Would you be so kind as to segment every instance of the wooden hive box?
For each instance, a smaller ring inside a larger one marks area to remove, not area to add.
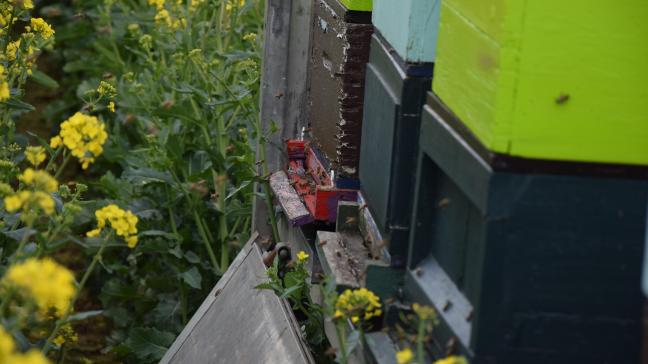
[[[309,118],[314,145],[322,152],[325,163],[330,163],[339,180],[357,180],[360,138],[363,106],[365,66],[369,56],[369,44],[373,29],[370,12],[351,10],[337,0],[316,0],[314,7],[313,26],[313,37],[309,70],[310,75]],[[366,3],[362,1],[346,0],[345,3],[359,7]],[[341,187],[352,187],[348,184]]]
[[[485,1],[444,0],[441,7],[440,27],[433,90],[488,149],[498,153],[528,158],[642,165],[648,164],[648,67],[648,21],[648,1],[638,0],[596,2],[577,0],[567,2],[554,0],[544,1],[494,0]]]
[[[434,62],[435,58],[438,33],[440,6],[441,0],[375,0],[372,18],[375,28],[393,48],[404,61],[413,63],[424,62]]]
[[[390,51],[390,45],[375,33],[371,45],[370,59],[367,67],[365,89],[365,102],[360,159],[360,174],[361,188],[369,208],[384,235],[388,238],[392,265],[401,267],[405,265],[412,203],[412,194],[416,171],[417,145],[416,141],[420,127],[421,112],[431,81],[432,65],[413,65],[402,62],[397,55]]]
[[[571,162],[560,162],[529,173],[514,166],[500,167],[451,127],[456,121],[437,99],[432,96],[424,110],[420,135],[420,151],[410,246],[409,271],[406,277],[407,290],[415,300],[435,305],[445,325],[435,332],[438,342],[445,343],[453,336],[474,363],[501,364],[635,363],[639,360],[642,314],[641,273],[645,234],[648,181],[646,168],[642,177],[624,178],[615,172],[589,174]]]

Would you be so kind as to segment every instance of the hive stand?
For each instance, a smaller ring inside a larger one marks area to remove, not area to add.
[[[633,363],[639,360],[642,305],[640,285],[648,192],[648,180],[618,177],[618,171],[588,171],[595,175],[585,175],[577,164],[531,164],[531,169],[521,171],[512,166],[493,165],[492,155],[477,147],[477,139],[452,128],[459,123],[434,96],[425,108],[421,129],[418,173],[406,287],[415,300],[432,304],[439,312],[445,327],[435,333],[442,344],[454,337],[464,352],[476,363],[539,363]]]

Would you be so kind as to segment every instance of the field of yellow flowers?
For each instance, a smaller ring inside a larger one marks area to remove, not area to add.
[[[0,2],[0,363],[146,363],[158,361],[250,234],[252,185],[256,179],[253,145],[258,135],[259,56],[264,6],[262,0],[87,0],[83,1],[9,0]]]

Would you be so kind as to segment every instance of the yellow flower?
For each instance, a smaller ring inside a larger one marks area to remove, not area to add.
[[[58,146],[62,145],[62,139],[60,136],[56,136],[50,139],[50,147],[54,149],[60,147]]]
[[[25,354],[17,353],[9,356],[6,360],[6,364],[48,364],[52,363],[38,350],[36,349],[32,349]],[[2,362],[5,363],[5,361]]]
[[[10,90],[9,85],[6,81],[2,81],[0,84],[0,102],[8,100],[10,97]]]
[[[354,290],[345,290],[338,298],[335,305],[336,313],[334,318],[350,318],[354,324],[359,321],[361,317],[366,320],[382,315],[380,300],[374,293],[365,288],[361,288]]]
[[[19,7],[25,9],[33,9],[34,7],[32,0],[11,0],[11,3],[14,4]]]
[[[398,364],[407,364],[411,363],[414,357],[414,355],[411,349],[410,348],[406,348],[396,353],[396,360]]]
[[[36,167],[45,161],[46,157],[45,149],[41,146],[28,146],[25,151],[25,156],[30,163],[35,167]]]
[[[17,55],[17,51],[19,50],[21,42],[20,38],[19,40],[14,41],[7,44],[6,51],[6,56],[8,61],[13,61],[15,60]]]
[[[197,10],[198,7],[204,3],[205,3],[205,0],[189,0],[190,5],[189,9],[193,12],[193,11]]]
[[[73,343],[78,341],[78,336],[70,324],[63,325],[59,331],[58,335],[54,338],[53,342],[58,346],[62,346],[64,343],[69,342]]]
[[[31,192],[33,191],[21,191],[17,193],[6,197],[4,199],[5,208],[8,212],[13,213],[21,209],[26,213],[36,209],[40,209],[48,215],[53,214],[55,209],[55,203],[51,196],[45,192],[39,191]]]
[[[153,5],[155,6],[157,10],[159,10],[163,8],[165,3],[165,0],[148,0],[148,5]]]
[[[245,35],[244,34],[243,39],[246,41],[255,42],[257,38],[257,34],[255,33],[249,33]]]
[[[226,11],[232,11],[235,6],[239,8],[243,7],[245,4],[245,0],[229,0],[226,5]]]
[[[7,357],[11,355],[15,349],[15,344],[13,339],[11,335],[5,331],[3,326],[0,324],[0,360]]]
[[[22,182],[28,187],[35,190],[43,191],[48,193],[52,193],[57,191],[58,187],[58,183],[55,178],[45,171],[39,170],[35,170],[31,168],[26,168],[23,172],[18,178]]]
[[[9,267],[9,268],[2,280],[3,286],[8,287],[18,288],[20,293],[28,295],[35,303],[41,313],[46,314],[53,310],[56,315],[61,315],[67,312],[70,306],[70,302],[76,291],[73,274],[66,268],[49,258],[38,259],[34,258],[30,258],[23,262]]]
[[[106,222],[108,222],[117,235],[124,238],[129,248],[133,248],[137,245],[138,239],[136,235],[138,219],[132,212],[123,210],[116,205],[112,204],[94,212],[98,223],[98,228],[92,230],[86,233],[86,236],[91,237],[95,237],[99,236],[103,228],[106,227]]]
[[[32,29],[36,32],[41,34],[44,39],[48,39],[52,37],[53,36],[55,32],[52,28],[46,21],[41,18],[31,18],[30,23]]]
[[[297,255],[298,261],[302,263],[306,261],[309,258],[309,254],[305,253],[304,251],[300,251]]]
[[[464,357],[458,356],[449,356],[449,357],[435,361],[434,364],[468,364],[468,362]]]
[[[110,101],[107,107],[110,111],[114,113],[115,111],[115,103],[112,101]]]
[[[424,305],[421,305],[417,303],[412,304],[412,306],[413,310],[421,320],[436,320],[436,311],[432,307]]]
[[[96,90],[98,94],[102,97],[114,98],[117,94],[115,87],[111,84],[105,81],[100,81],[100,84]]]
[[[62,144],[70,150],[72,155],[79,159],[82,164],[82,169],[87,169],[90,163],[93,163],[97,157],[103,153],[103,146],[108,136],[105,130],[105,125],[95,117],[78,112],[61,124],[61,130],[58,136],[51,139],[50,146],[55,148]]]

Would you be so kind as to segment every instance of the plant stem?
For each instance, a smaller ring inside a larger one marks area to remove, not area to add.
[[[65,155],[63,162],[57,171],[54,177],[57,181],[65,168],[71,158],[71,153],[66,156]]]
[[[268,166],[267,166],[265,149],[266,145],[261,134],[261,128],[259,128],[258,144],[259,152],[259,156],[261,163],[262,167],[261,168],[263,176],[263,182],[266,204],[267,212],[272,230],[273,238],[275,243],[280,241],[280,237],[276,220],[274,212],[274,207],[272,203],[272,194],[268,178]]]
[[[417,362],[422,363],[424,362],[424,346],[425,324],[425,320],[421,320],[419,323],[418,327],[417,338]]]
[[[82,290],[90,276],[94,270],[98,262],[101,260],[103,251],[106,248],[107,242],[112,238],[113,234],[112,232],[104,238],[98,251],[94,256],[90,266],[86,270],[79,284],[75,293],[65,314],[57,321],[55,326],[45,343],[43,350],[43,354],[46,355],[50,349],[53,340],[64,323],[66,323]]]
[[[33,226],[33,220],[31,220],[27,225],[25,229],[27,229],[26,230],[14,254],[10,259],[9,261],[10,265],[15,262],[15,261],[21,253],[24,247],[29,239],[29,231]]]
[[[346,323],[345,320],[342,324],[340,323],[335,323],[336,336],[338,337],[338,341],[340,346],[341,358],[341,364],[347,364],[348,360],[346,350],[346,338],[344,334],[344,328],[340,326]]]

